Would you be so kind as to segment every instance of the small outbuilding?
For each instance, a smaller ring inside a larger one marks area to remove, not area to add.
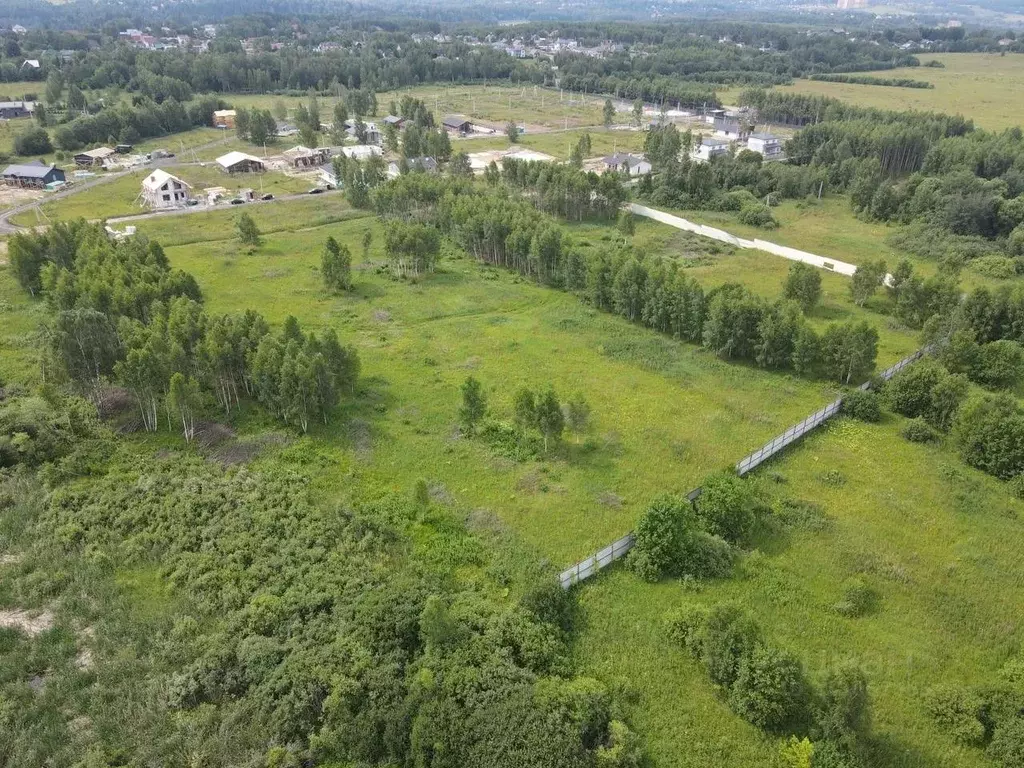
[[[37,160],[21,164],[10,165],[0,174],[0,178],[7,186],[46,188],[48,185],[64,183],[66,179],[65,171],[53,165],[47,165]]]
[[[32,115],[32,103],[21,101],[0,101],[0,119],[14,119],[28,117]]]
[[[473,128],[471,121],[462,115],[448,115],[443,118],[442,125],[448,133],[460,136],[464,136],[472,132]]]
[[[80,166],[101,166],[110,158],[115,154],[115,149],[107,147],[101,147],[94,149],[81,152],[74,156],[75,163]]]
[[[213,114],[213,126],[219,128],[234,129],[236,125],[236,110],[231,109],[227,110],[216,110]]]
[[[238,151],[232,151],[216,159],[217,164],[225,171],[232,174],[239,173],[264,172],[266,168],[265,163],[257,157]]]
[[[140,198],[143,203],[154,209],[171,208],[186,205],[192,198],[191,186],[186,182],[164,170],[156,169],[143,180]]]

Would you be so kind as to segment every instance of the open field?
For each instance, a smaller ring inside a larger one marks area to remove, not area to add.
[[[141,169],[119,178],[54,201],[44,203],[41,207],[46,218],[51,220],[79,218],[100,219],[146,212],[139,199],[142,181],[149,174],[148,170]],[[304,192],[310,188],[312,182],[272,171],[263,174],[247,175],[230,175],[223,172],[218,167],[193,165],[179,166],[168,165],[165,169],[193,186],[193,193],[197,195],[205,188],[221,186],[229,190],[228,199],[242,188],[253,188],[258,194],[271,193],[277,196]],[[14,224],[30,227],[38,222],[35,211],[27,211],[11,218]]]
[[[911,444],[897,434],[902,419],[891,417],[878,426],[843,420],[813,437],[770,468],[786,479],[784,485],[762,484],[771,494],[819,502],[831,522],[823,532],[795,531],[763,537],[755,543],[761,554],[747,558],[739,577],[685,592],[676,581],[648,586],[620,567],[580,590],[587,628],[577,647],[578,659],[597,676],[626,681],[639,695],[629,714],[646,739],[658,768],[701,766],[775,766],[774,749],[757,730],[745,725],[717,698],[700,668],[665,639],[662,622],[665,612],[686,603],[738,602],[753,615],[771,640],[797,653],[813,676],[844,657],[855,656],[865,665],[873,698],[875,740],[871,766],[989,766],[978,751],[958,747],[922,712],[921,693],[937,683],[985,684],[1020,644],[1024,583],[1019,574],[1023,508],[998,481],[967,468],[947,449]],[[880,610],[859,619],[842,618],[829,607],[840,599],[844,579],[859,574],[881,593]],[[824,471],[837,468],[845,482],[839,485],[822,482]]]
[[[923,64],[936,59],[944,64],[945,68],[913,67],[862,73],[885,78],[909,78],[931,82],[936,86],[932,89],[920,89],[798,80],[792,86],[779,86],[779,90],[830,96],[868,107],[897,110],[924,110],[963,115],[974,120],[977,126],[994,130],[1024,125],[1020,106],[1024,99],[1024,54],[1004,54],[968,53],[926,54],[918,55]],[[735,103],[742,89],[731,88],[718,91],[724,103]]]
[[[591,156],[603,156],[617,152],[639,152],[643,150],[646,133],[639,131],[630,131],[608,130],[601,127],[588,130],[561,130],[524,134],[519,137],[516,145],[511,145],[504,135],[482,138],[472,138],[452,141],[453,150],[469,153],[495,149],[513,149],[518,146],[546,153],[562,160],[567,160],[570,156],[572,149],[584,133],[589,133],[592,145]]]
[[[292,313],[313,327],[329,324],[357,343],[368,382],[384,403],[401,403],[401,409],[387,409],[363,449],[371,458],[358,468],[384,485],[415,475],[442,483],[464,506],[491,510],[541,554],[561,566],[630,529],[640,508],[657,490],[691,488],[705,472],[731,462],[835,394],[830,385],[725,363],[697,348],[655,335],[616,318],[592,312],[571,295],[533,286],[465,259],[445,260],[442,271],[416,285],[390,280],[372,268],[382,257],[380,225],[371,217],[319,227],[296,210],[288,217],[275,211],[286,228],[265,236],[265,243],[253,256],[239,249],[225,220],[194,237],[204,215],[191,216],[186,248],[172,246],[173,219],[139,221],[139,230],[165,243],[171,262],[197,276],[212,313],[256,307],[276,324]],[[566,456],[554,462],[516,464],[480,443],[453,439],[459,384],[471,373],[485,383],[495,413],[511,415],[511,400],[518,386],[554,384],[566,398],[578,387],[595,408],[593,438],[585,444],[568,443]],[[356,265],[355,292],[337,298],[323,292],[316,269],[323,240],[332,234],[359,255],[364,230],[375,233],[369,264]],[[352,425],[336,425],[316,435],[330,445],[349,445]],[[251,210],[265,232],[273,227],[260,214],[294,205],[290,202]]]
[[[601,125],[604,99],[568,93],[560,94],[559,90],[532,86],[490,85],[446,85],[434,84],[378,93],[378,119],[388,114],[391,101],[399,102],[402,96],[408,95],[423,100],[439,121],[446,114],[454,113],[503,126],[511,119],[534,127],[566,128]],[[225,98],[235,107],[273,109],[278,102],[285,104],[290,113],[301,103],[305,103],[309,97],[231,94]],[[336,98],[322,95],[319,99],[323,121],[330,123]]]

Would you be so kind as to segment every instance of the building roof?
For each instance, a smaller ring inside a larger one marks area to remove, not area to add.
[[[702,145],[707,146],[725,146],[729,144],[728,140],[708,136],[704,136],[701,141]]]
[[[419,170],[436,171],[438,168],[438,164],[434,158],[425,156],[423,157],[418,157],[407,160],[411,170]]]
[[[448,115],[443,118],[442,123],[445,127],[454,128],[460,128],[465,125],[470,123],[469,119],[462,115]]]
[[[779,140],[779,137],[773,134],[761,132],[750,134],[749,138],[754,139],[765,141],[775,141]]]
[[[100,147],[95,149],[80,152],[75,154],[75,158],[83,156],[101,160],[115,154],[115,150],[108,147]]]
[[[258,163],[262,165],[263,161],[256,157],[239,151],[232,151],[217,158],[216,162],[224,168],[228,168],[243,162],[249,161]]]
[[[46,165],[38,161],[34,161],[26,163],[9,165],[2,173],[3,176],[12,176],[22,178],[45,178],[51,171],[55,169],[55,165]]]
[[[216,110],[212,113],[216,117],[221,117],[236,116],[237,114],[236,110],[232,109],[226,109],[224,110]]]
[[[40,63],[38,59],[26,59],[23,63],[22,67],[27,66],[37,69],[40,68]]]
[[[187,188],[191,188],[191,185],[179,178],[161,169],[156,169],[142,181],[143,188],[149,191],[156,191],[168,181],[176,181]]]
[[[393,115],[389,115],[383,118],[383,122],[389,124],[394,124],[396,125],[404,122],[405,118]]]
[[[29,110],[29,103],[22,101],[0,101],[0,109],[10,109],[21,108]]]

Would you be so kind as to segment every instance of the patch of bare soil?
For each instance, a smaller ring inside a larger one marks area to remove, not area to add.
[[[17,629],[30,636],[36,636],[46,631],[52,627],[54,622],[54,615],[48,610],[32,611],[14,608],[16,609],[0,609],[0,627]]]
[[[281,433],[270,433],[256,437],[226,441],[217,446],[207,454],[207,460],[218,463],[224,467],[228,467],[247,463],[258,457],[267,448],[286,445],[289,440],[287,436]]]

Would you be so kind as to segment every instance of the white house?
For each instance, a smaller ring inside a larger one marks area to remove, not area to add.
[[[608,171],[624,173],[630,176],[640,176],[651,172],[652,168],[651,164],[641,156],[623,153],[619,153],[603,158],[604,169]]]
[[[707,161],[716,156],[726,154],[729,150],[729,141],[717,138],[705,136],[702,139],[700,144],[693,150],[692,155],[697,160]]]
[[[409,171],[414,173],[419,172],[433,174],[439,172],[439,165],[432,157],[415,157],[407,160],[406,164]],[[402,169],[399,162],[393,161],[389,163],[387,171],[387,176],[390,180],[398,177],[402,174]]]
[[[361,161],[365,161],[374,156],[382,156],[383,150],[380,146],[374,145],[352,145],[342,147],[340,152],[350,159],[355,159]]]
[[[781,156],[783,150],[782,141],[779,137],[769,133],[753,133],[748,137],[746,149],[760,154],[766,159],[771,159]]]
[[[154,209],[177,207],[184,205],[191,199],[191,186],[179,178],[157,168],[143,179],[140,197],[143,203]]]

